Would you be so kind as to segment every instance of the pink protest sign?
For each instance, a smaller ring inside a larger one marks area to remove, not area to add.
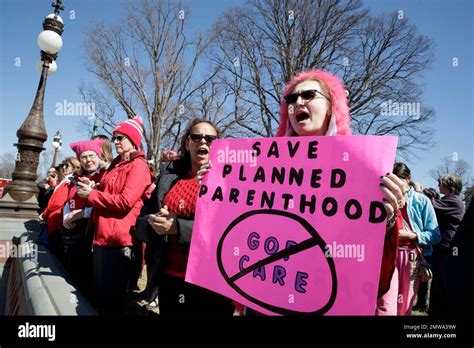
[[[220,140],[213,142],[210,157],[212,165],[201,186],[197,205],[191,246],[186,275],[187,281],[224,295],[262,313],[286,315],[374,315],[384,239],[386,214],[382,202],[383,195],[379,187],[380,176],[392,171],[396,150],[397,138],[373,136],[323,136],[319,137],[306,137]]]

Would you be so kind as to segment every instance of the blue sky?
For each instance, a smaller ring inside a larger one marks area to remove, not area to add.
[[[419,158],[408,162],[414,177],[426,186],[435,186],[435,182],[428,176],[428,171],[438,165],[441,158],[447,156],[452,157],[454,153],[474,166],[474,144],[472,138],[474,131],[474,73],[473,69],[474,11],[473,2],[469,0],[444,1],[440,0],[367,0],[363,3],[375,14],[387,11],[403,10],[404,15],[417,26],[419,32],[431,38],[435,44],[435,59],[432,67],[419,82],[423,85],[424,94],[422,103],[434,108],[437,117],[433,124],[437,145],[428,151],[418,154]],[[42,30],[42,18],[52,12],[51,0],[1,0],[0,5],[0,114],[0,154],[8,152],[15,153],[16,132],[29,112],[37,87],[39,76],[35,69],[40,50],[37,44],[37,36]],[[66,25],[63,37],[64,44],[57,62],[59,71],[48,79],[44,110],[46,126],[49,138],[45,146],[50,148],[53,135],[59,129],[63,136],[63,154],[73,154],[66,144],[88,137],[87,130],[79,128],[79,116],[55,116],[55,106],[56,102],[83,102],[77,90],[81,82],[93,82],[95,77],[86,70],[86,59],[83,47],[84,33],[94,20],[112,22],[118,19],[122,11],[120,0],[64,0],[65,11],[60,13]],[[191,24],[196,30],[209,28],[221,12],[243,1],[192,0],[183,2],[191,9],[190,18]],[[458,67],[453,67],[453,57],[458,58]],[[70,10],[74,11],[75,19],[71,18]],[[18,57],[21,65],[17,67]]]

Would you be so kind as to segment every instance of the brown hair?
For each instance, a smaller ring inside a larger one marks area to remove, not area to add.
[[[73,173],[71,174],[78,174],[81,172],[82,168],[80,162],[76,157],[71,156],[65,158],[58,167],[59,167],[59,180],[60,180],[64,179],[65,175],[64,174],[64,164],[71,164],[73,168]]]
[[[222,134],[215,124],[211,121],[198,118],[194,118],[196,119],[191,120],[185,130],[181,138],[180,144],[180,148],[178,150],[178,154],[179,152],[183,164],[188,171],[191,167],[191,161],[190,152],[186,148],[186,143],[191,133],[192,128],[198,124],[202,123],[206,123],[213,127],[216,130],[217,138],[220,138]]]
[[[103,143],[101,148],[102,152],[102,159],[109,164],[113,161],[112,143],[109,138],[105,135],[100,134],[92,137],[91,140],[95,140],[98,139],[103,140]]]
[[[401,162],[398,162],[394,164],[393,169],[393,174],[394,174],[401,179],[406,179],[411,176],[411,172],[407,165],[406,164]]]

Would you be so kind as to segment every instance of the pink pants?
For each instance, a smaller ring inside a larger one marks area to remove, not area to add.
[[[414,299],[418,289],[419,283],[419,272],[417,268],[418,262],[417,263],[418,250],[404,247],[400,247],[398,250],[396,265],[388,292],[379,298],[377,302],[376,315],[381,316],[393,315],[404,316],[411,315],[412,308]]]

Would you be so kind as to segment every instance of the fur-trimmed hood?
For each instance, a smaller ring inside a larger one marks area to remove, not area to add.
[[[300,72],[285,86],[285,90],[280,102],[280,123],[277,131],[276,136],[288,136],[292,135],[292,129],[288,115],[288,105],[283,97],[291,93],[297,84],[308,79],[316,79],[324,82],[327,86],[329,90],[332,108],[331,120],[326,135],[350,135],[352,132],[350,126],[350,115],[348,103],[348,94],[341,79],[334,74],[320,70],[311,69],[309,70]]]

